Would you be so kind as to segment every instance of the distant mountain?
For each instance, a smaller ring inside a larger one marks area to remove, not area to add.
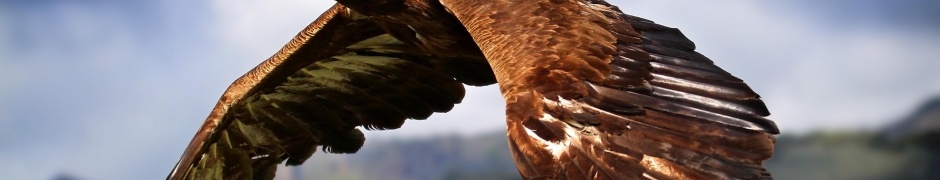
[[[446,179],[450,180],[471,179],[503,180],[520,179],[508,150],[508,146],[505,133],[501,131],[470,137],[462,137],[454,135],[433,137],[421,139],[367,142],[361,150],[355,154],[339,155],[319,153],[308,160],[308,164],[300,167],[295,179],[354,179],[411,180],[427,180]]]
[[[786,134],[778,136],[775,156],[764,164],[777,179],[823,179],[827,180],[850,179],[940,179],[940,149],[935,149],[940,143],[940,97],[928,101],[912,113],[891,126],[880,131],[864,132],[827,131],[795,136]],[[498,180],[503,179],[520,179],[508,150],[505,131],[497,131],[472,137],[440,136],[407,140],[377,140],[367,142],[359,153],[350,155],[339,155],[320,153],[314,155],[304,166],[293,168],[294,172],[288,173],[292,179],[321,179],[340,180],[351,179],[412,180],[430,180],[445,179],[450,180],[473,179]]]
[[[774,157],[764,165],[779,179],[940,179],[940,131],[940,97],[928,100],[911,113],[883,130],[871,132],[839,132],[835,131],[819,132],[802,136],[778,136]]]
[[[940,150],[937,146],[940,145],[940,141],[929,141],[932,140],[940,140],[939,131],[940,133],[940,96],[927,101],[911,114],[885,129],[884,132],[885,137],[890,141],[915,141],[918,143],[929,146],[933,149]]]
[[[71,174],[65,173],[60,173],[51,178],[53,180],[81,180],[81,178],[78,178],[78,177]]]

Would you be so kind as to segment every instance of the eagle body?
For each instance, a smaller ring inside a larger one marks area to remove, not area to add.
[[[760,164],[773,155],[774,135],[779,133],[773,121],[763,118],[770,113],[759,97],[744,82],[718,67],[708,58],[694,51],[695,45],[678,30],[623,13],[615,6],[600,0],[340,0],[301,32],[278,52],[238,79],[227,89],[167,179],[273,179],[277,164],[299,165],[320,149],[330,153],[355,153],[366,140],[358,127],[370,130],[397,129],[408,119],[425,119],[437,112],[447,112],[464,97],[464,85],[482,86],[497,83],[506,102],[507,138],[520,175],[526,179],[771,179],[770,174]]]

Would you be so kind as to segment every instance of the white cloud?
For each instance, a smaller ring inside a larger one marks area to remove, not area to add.
[[[0,53],[7,54],[11,46],[12,36],[12,14],[10,8],[4,6],[0,6]],[[9,59],[0,59],[0,62],[5,62],[10,61]],[[7,67],[6,65],[1,67]]]
[[[0,102],[6,102],[6,98],[17,82],[18,72],[12,65],[11,58],[0,55]],[[10,27],[12,26],[12,16],[8,7],[0,6],[0,54],[9,54],[12,38],[12,31]],[[6,103],[0,103],[0,139],[10,136],[9,132],[11,132],[10,128],[12,127],[12,119],[8,117],[9,111]]]
[[[271,1],[249,0],[241,1],[212,0],[210,4],[217,22],[215,29],[219,41],[226,46],[225,52],[238,52],[239,54],[250,55],[251,59],[243,57],[240,59],[247,59],[248,64],[254,65],[268,57],[278,50],[306,26],[319,16],[323,12],[335,3],[334,1],[289,0]]]
[[[36,114],[21,112],[13,120],[6,132],[17,133],[17,138],[8,143],[18,143],[16,147],[3,147],[4,160],[0,164],[3,168],[4,177],[16,179],[48,178],[61,171],[81,172],[75,175],[111,179],[123,179],[115,177],[128,174],[114,173],[134,169],[133,163],[117,163],[123,160],[131,161],[135,153],[119,153],[114,151],[128,150],[134,152],[133,149],[111,148],[120,141],[109,141],[108,137],[132,137],[125,133],[116,133],[96,137],[94,133],[109,132],[105,125],[123,122],[135,122],[136,117],[102,118],[109,114],[140,111],[139,109],[119,109],[119,104],[112,104],[116,100],[107,97],[91,98],[84,96],[125,94],[122,89],[112,89],[114,93],[103,93],[99,91],[85,92],[95,86],[106,87],[122,87],[118,85],[103,83],[121,83],[132,86],[134,82],[100,82],[125,78],[121,75],[134,76],[130,73],[104,74],[117,72],[135,61],[135,51],[139,50],[124,22],[114,12],[100,11],[77,4],[64,3],[47,6],[52,13],[42,15],[32,14],[21,20],[20,29],[26,40],[19,49],[32,48],[3,56],[17,61],[7,62],[17,69],[26,69],[30,71],[18,71],[25,79],[10,91],[17,94],[16,100],[3,101],[17,103],[3,109],[16,107]],[[45,109],[23,109],[29,107],[42,107]],[[42,95],[33,92],[47,92],[52,94]],[[10,100],[15,97],[0,97]],[[139,145],[139,150],[148,147]],[[108,108],[114,111],[101,111]],[[108,155],[102,153],[112,150]],[[49,103],[44,106],[37,103]],[[36,127],[44,127],[32,131]]]
[[[0,113],[0,123],[2,130],[0,137],[4,146],[0,147],[0,175],[13,179],[48,178],[58,173],[67,172],[83,178],[102,179],[152,179],[165,175],[177,158],[182,147],[167,152],[166,145],[178,141],[167,138],[176,135],[191,137],[205,111],[199,111],[198,118],[190,118],[189,106],[211,107],[213,96],[202,106],[187,94],[199,91],[204,86],[198,83],[187,85],[178,83],[181,79],[198,80],[201,76],[186,77],[171,73],[179,67],[188,67],[184,64],[167,65],[163,63],[185,62],[165,58],[179,56],[198,56],[198,54],[163,54],[158,52],[170,46],[191,49],[196,45],[165,42],[172,45],[155,43],[151,37],[165,35],[161,30],[149,35],[145,30],[161,27],[137,27],[148,23],[139,23],[134,17],[149,14],[120,14],[123,9],[77,3],[56,2],[28,7],[32,9],[18,11],[18,49],[15,53],[0,53],[0,71],[8,68],[30,70],[19,71],[25,78],[11,90],[0,88],[0,104],[2,112],[14,107],[22,112]],[[197,122],[187,128],[174,127],[191,119]],[[6,133],[17,134],[17,138],[5,138]],[[185,133],[177,132],[173,129],[185,129]],[[4,46],[3,51],[11,49]]]
[[[800,45],[806,49],[803,56],[796,56],[802,60],[796,61],[797,69],[791,71],[795,77],[779,85],[795,86],[786,96],[802,100],[801,106],[789,108],[803,108],[802,113],[795,117],[814,121],[802,123],[800,130],[824,128],[875,128],[884,125],[910,111],[916,105],[938,91],[930,88],[940,82],[925,79],[940,75],[934,68],[940,67],[940,63],[930,58],[939,56],[940,52],[936,52],[931,48],[940,46],[940,38],[927,34],[892,33],[877,31],[860,30],[826,34],[822,37],[809,38],[824,38],[828,40]]]

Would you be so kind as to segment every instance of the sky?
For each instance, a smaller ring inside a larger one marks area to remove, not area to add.
[[[272,54],[334,2],[322,0],[145,0],[133,1],[111,0],[1,0],[0,5],[0,176],[12,179],[47,179],[62,173],[90,179],[159,179],[164,178],[223,90],[236,78]],[[709,57],[726,70],[743,79],[764,98],[783,134],[799,134],[819,130],[879,128],[904,115],[927,98],[940,95],[940,59],[940,19],[940,3],[927,0],[860,0],[847,4],[837,1],[743,1],[620,0],[611,2],[626,12],[680,29],[696,43],[699,52]],[[504,129],[503,102],[495,86],[470,88],[464,101],[448,114],[437,114],[428,120],[407,122],[399,131],[366,132],[370,140],[422,137],[453,133],[467,135]]]

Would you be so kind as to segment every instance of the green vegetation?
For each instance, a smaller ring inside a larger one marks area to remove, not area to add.
[[[313,157],[308,164],[299,168],[299,179],[384,179],[421,180],[444,179],[452,180],[473,179],[519,179],[508,150],[503,132],[494,132],[475,137],[448,136],[413,140],[399,140],[380,142],[369,142],[360,153],[349,155],[336,155],[321,153]],[[881,133],[869,132],[821,132],[798,136],[779,136],[774,158],[765,163],[777,179],[817,179],[826,180],[849,179],[853,180],[876,179],[937,179],[940,168],[940,152],[927,149],[934,146],[939,133],[928,134],[892,141],[887,140]]]
[[[881,134],[866,132],[826,132],[800,136],[779,136],[775,156],[764,165],[774,173],[775,178],[782,179],[919,179],[936,179],[938,172],[930,172],[940,170],[937,164],[937,153],[929,151],[910,141],[903,142],[899,141],[893,142],[887,141]]]
[[[447,136],[410,140],[371,141],[365,144],[361,151],[355,154],[338,155],[322,153],[315,154],[304,166],[299,168],[300,179],[384,179],[393,180],[397,179],[408,180],[453,179],[491,179],[495,180],[506,179],[520,179],[510,156],[506,139],[504,132],[493,132],[481,136],[471,137]]]

